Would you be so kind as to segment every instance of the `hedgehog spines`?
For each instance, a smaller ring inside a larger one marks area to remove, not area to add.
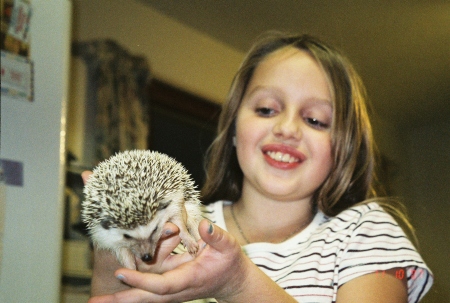
[[[131,229],[139,225],[145,225],[151,220],[158,208],[159,201],[168,195],[178,190],[182,190],[187,201],[199,203],[199,194],[193,181],[184,166],[172,158],[159,152],[145,150],[132,150],[119,153],[100,163],[94,170],[84,189],[85,198],[83,202],[82,219],[91,228],[99,224],[104,220],[111,220],[110,226]]]

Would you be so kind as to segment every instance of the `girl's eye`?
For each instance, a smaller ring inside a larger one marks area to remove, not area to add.
[[[124,238],[127,239],[132,239],[132,237],[130,235],[126,234],[124,234]]]
[[[326,123],[324,123],[315,118],[305,118],[306,122],[314,128],[317,129],[321,130],[330,128],[328,127],[330,126]]]
[[[261,107],[256,109],[256,112],[259,116],[268,117],[274,114],[275,112],[275,110],[267,107]]]

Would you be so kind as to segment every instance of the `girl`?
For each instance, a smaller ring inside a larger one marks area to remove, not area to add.
[[[194,259],[189,254],[171,255],[172,250],[179,244],[176,227],[168,222],[166,229],[168,237],[162,240],[156,262],[150,266],[137,260],[141,272],[120,269],[113,273],[119,266],[109,253],[96,251],[93,280],[93,294],[111,294],[92,298],[90,302],[179,302],[207,298],[198,302],[363,302],[418,302],[432,286],[432,274],[396,222],[386,211],[392,209],[387,200],[377,199],[374,187],[374,149],[371,128],[365,104],[365,92],[361,81],[349,62],[334,49],[313,37],[276,34],[262,40],[252,48],[234,79],[229,96],[223,107],[217,137],[211,147],[207,164],[207,181],[202,191],[206,218],[199,225],[201,250]]]

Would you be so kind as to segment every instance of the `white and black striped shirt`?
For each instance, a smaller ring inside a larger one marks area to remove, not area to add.
[[[408,303],[418,302],[430,288],[433,282],[432,274],[418,253],[393,218],[388,214],[375,202],[363,205],[355,206],[341,213],[335,217],[328,217],[319,211],[309,226],[293,237],[279,244],[265,243],[252,243],[244,246],[243,249],[249,258],[274,281],[300,302],[328,303],[335,302],[338,288],[350,280],[369,273],[377,273],[381,275],[388,269],[397,268],[396,276],[401,280],[406,274],[408,290]],[[205,207],[204,214],[209,219],[220,227],[226,230],[226,226],[223,214],[223,205],[231,202],[219,201]],[[200,300],[194,302],[216,302],[213,300]]]

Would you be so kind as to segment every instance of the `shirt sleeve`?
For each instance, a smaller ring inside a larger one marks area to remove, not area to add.
[[[387,270],[395,268],[400,268],[395,272],[397,279],[403,279],[406,275],[408,290],[408,303],[419,302],[431,287],[433,280],[432,274],[411,242],[393,218],[388,214],[377,204],[372,203],[358,208],[354,208],[352,213],[344,214],[347,216],[354,216],[354,223],[345,240],[347,242],[340,261],[338,276],[338,287],[353,279],[368,273],[373,273],[382,274]]]

